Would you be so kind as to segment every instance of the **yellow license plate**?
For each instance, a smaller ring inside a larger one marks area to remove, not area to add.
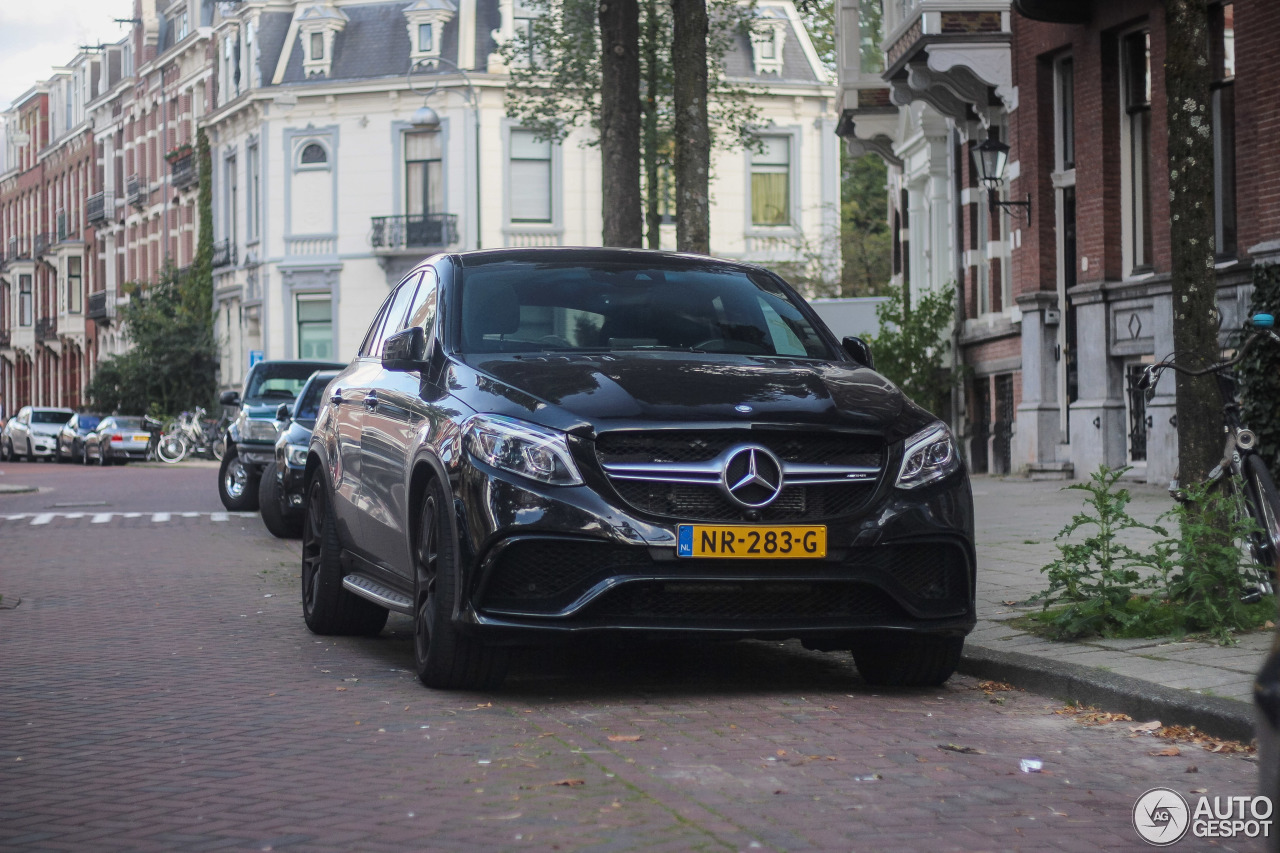
[[[150,436],[146,434],[136,434],[132,436],[131,440],[136,443],[144,443],[149,442]]]
[[[677,555],[681,557],[712,558],[824,558],[827,550],[826,526],[784,526],[736,525],[732,526],[678,525]]]

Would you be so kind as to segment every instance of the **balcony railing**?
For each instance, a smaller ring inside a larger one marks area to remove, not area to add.
[[[135,174],[128,177],[126,181],[126,199],[129,204],[140,208],[146,204],[149,193],[146,183],[141,179],[139,175]]]
[[[192,153],[170,161],[173,187],[180,189],[188,187],[196,183],[198,179],[198,174],[195,155]]]
[[[216,243],[213,246],[212,259],[212,266],[215,268],[236,264],[236,250],[234,245],[229,240]]]
[[[0,329],[0,347],[5,348],[11,346],[11,333],[9,329]]]
[[[114,217],[114,194],[108,190],[90,195],[86,202],[86,210],[87,218],[90,223],[107,221]]]
[[[42,317],[36,320],[35,331],[35,336],[38,341],[47,341],[56,340],[57,336],[57,321],[56,317]]]
[[[44,255],[48,250],[52,244],[52,234],[48,232],[44,232],[36,235],[34,239],[34,255],[38,257]]]
[[[102,322],[110,320],[111,316],[110,306],[108,302],[108,294],[105,290],[100,292],[91,293],[87,295],[86,317],[91,320]]]
[[[457,242],[457,214],[421,214],[373,217],[371,242],[374,249],[393,250],[411,248],[445,248]]]

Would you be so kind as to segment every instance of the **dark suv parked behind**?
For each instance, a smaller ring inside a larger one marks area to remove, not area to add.
[[[219,497],[226,508],[233,511],[253,511],[258,509],[259,479],[263,470],[273,459],[275,441],[277,437],[276,413],[281,403],[291,404],[311,374],[321,369],[342,369],[345,365],[327,362],[278,360],[260,362],[251,368],[245,379],[243,394],[232,391],[223,392],[220,399],[222,406],[239,407],[238,415],[228,428],[225,437],[226,450],[221,462],[218,480]]]
[[[413,616],[416,672],[428,687],[483,687],[500,683],[512,645],[607,637],[624,642],[657,637],[798,639],[814,650],[850,650],[864,679],[873,684],[936,685],[951,676],[975,619],[972,496],[950,429],[873,370],[868,349],[859,339],[836,340],[807,305],[777,276],[759,267],[686,255],[606,249],[521,249],[434,256],[413,270],[387,298],[353,362],[330,383],[306,460],[308,491],[301,571],[304,618],[314,632],[377,634],[391,610]]]

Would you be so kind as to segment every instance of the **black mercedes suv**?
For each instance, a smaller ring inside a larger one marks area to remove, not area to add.
[[[933,685],[952,675],[975,619],[975,561],[971,488],[950,430],[872,369],[869,349],[855,337],[839,343],[792,288],[765,268],[704,257],[613,249],[513,249],[437,255],[418,265],[387,297],[352,363],[329,384],[306,459],[307,497],[301,572],[304,621],[314,633],[377,634],[392,610],[413,617],[416,671],[424,684],[441,688],[492,687],[503,680],[511,647],[579,638],[798,638],[812,650],[851,650],[861,675],[872,684]]]

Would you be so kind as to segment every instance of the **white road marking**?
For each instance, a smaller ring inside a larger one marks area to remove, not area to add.
[[[43,513],[36,516],[31,523],[33,525],[43,525],[47,524],[54,519],[55,515],[54,513]]]
[[[250,519],[259,517],[258,512],[171,512],[155,511],[153,512],[100,512],[94,513],[70,512],[21,513],[0,515],[0,521],[20,522],[25,521],[31,525],[45,526],[57,520],[79,520],[88,519],[91,524],[103,524],[122,519],[133,519],[149,517],[152,523],[165,523],[178,519],[192,519],[207,518],[213,522],[227,522],[234,518]]]
[[[109,522],[112,519],[113,513],[95,513],[92,518],[91,523],[97,524]]]
[[[166,512],[157,512],[152,515],[152,521],[158,523],[166,522],[170,520],[171,514]]]
[[[224,512],[216,512],[210,514],[210,520],[214,522],[224,522],[228,520],[228,513]]]

